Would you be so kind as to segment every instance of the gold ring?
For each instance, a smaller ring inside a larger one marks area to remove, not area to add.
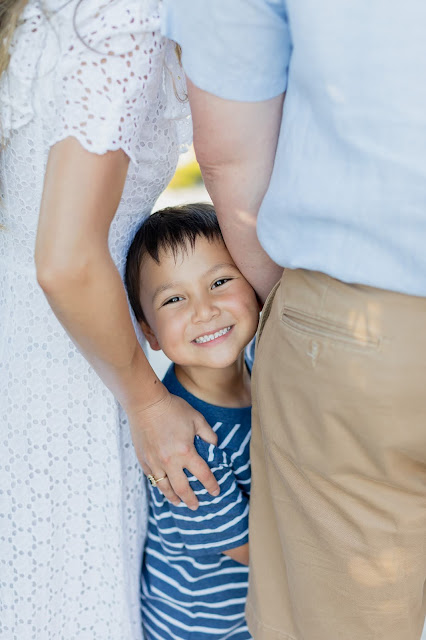
[[[151,484],[151,485],[155,487],[157,484],[159,482],[167,478],[167,476],[163,476],[163,477],[156,479],[152,474],[148,474],[147,477]]]

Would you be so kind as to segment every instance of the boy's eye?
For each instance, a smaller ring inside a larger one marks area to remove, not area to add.
[[[183,297],[179,296],[173,296],[173,297],[164,302],[163,305],[164,306],[168,304],[179,302],[179,301],[183,300]]]
[[[222,278],[217,280],[213,283],[212,288],[213,289],[224,284],[229,281],[233,279],[231,278]]]

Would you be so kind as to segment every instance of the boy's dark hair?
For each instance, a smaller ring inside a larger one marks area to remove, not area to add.
[[[193,250],[197,237],[204,237],[210,241],[217,239],[223,239],[213,206],[206,203],[196,203],[166,208],[151,214],[143,223],[137,232],[128,251],[125,274],[125,283],[132,308],[138,321],[146,321],[140,302],[140,273],[142,262],[147,254],[159,264],[159,255],[161,251],[171,251],[175,259],[180,252],[187,251],[188,243]]]

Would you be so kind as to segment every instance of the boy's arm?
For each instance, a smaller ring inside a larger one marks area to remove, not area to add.
[[[174,520],[174,526],[162,531],[163,539],[173,544],[177,533],[186,553],[191,556],[198,557],[225,554],[244,564],[248,564],[248,531],[249,497],[241,488],[236,478],[232,464],[225,450],[209,444],[196,437],[195,447],[200,456],[207,462],[220,487],[220,493],[218,497],[210,496],[194,476],[189,476],[189,483],[199,501],[199,508],[197,512],[190,511],[183,502],[178,505],[168,504],[167,508]],[[163,505],[155,487],[153,493],[154,508],[158,505],[161,514]]]
[[[223,552],[224,554],[229,556],[234,560],[244,565],[248,566],[249,562],[249,544],[247,543],[243,545]]]

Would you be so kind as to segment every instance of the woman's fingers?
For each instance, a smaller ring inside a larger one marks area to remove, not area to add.
[[[152,471],[151,469],[143,459],[139,458],[139,461],[143,471],[144,475],[148,477],[151,473],[152,475]]]
[[[199,456],[194,447],[194,453],[188,461],[185,467],[192,475],[196,477],[210,494],[214,496],[219,495],[220,491],[219,485],[208,464]]]
[[[160,471],[155,474],[151,474],[147,475],[149,482],[158,488],[169,501],[176,506],[181,502],[179,497],[175,493],[172,488],[167,476],[166,472],[160,472]],[[152,477],[155,482],[154,484],[151,480]]]
[[[203,416],[200,413],[200,419],[196,421],[196,426],[195,433],[202,439],[206,442],[213,445],[217,445],[217,435],[212,429]]]
[[[168,479],[163,480],[157,487],[166,498],[170,502],[174,505],[177,506],[181,503],[180,499],[173,490]]]
[[[160,406],[157,414],[152,408],[149,412],[139,411],[133,416],[129,415],[133,439],[138,457],[144,469],[150,469],[156,479],[166,475],[168,479],[160,481],[157,487],[171,502],[176,502],[177,498],[186,503],[189,508],[194,509],[198,508],[198,501],[189,484],[188,479],[183,469],[188,469],[204,486],[209,493],[216,495],[220,492],[218,484],[208,465],[198,454],[194,446],[195,435],[199,435],[212,444],[216,443],[216,435],[207,423],[202,415],[181,398],[172,395]]]
[[[185,457],[176,458],[173,462],[163,474],[153,476],[158,479],[167,473],[167,480],[163,480],[156,485],[159,490],[172,502],[176,504],[173,498],[177,498],[178,502],[181,500],[191,509],[195,511],[198,507],[198,500],[189,483],[188,478],[183,469],[185,468],[203,484],[207,491],[213,495],[217,495],[221,492],[217,481],[206,462],[201,458],[194,447]]]
[[[167,480],[159,482],[157,487],[169,501],[176,505],[180,504],[181,501],[185,503],[190,510],[196,510],[198,507],[198,500],[190,486],[186,475],[181,468],[177,468],[171,472],[171,479],[168,475]]]

